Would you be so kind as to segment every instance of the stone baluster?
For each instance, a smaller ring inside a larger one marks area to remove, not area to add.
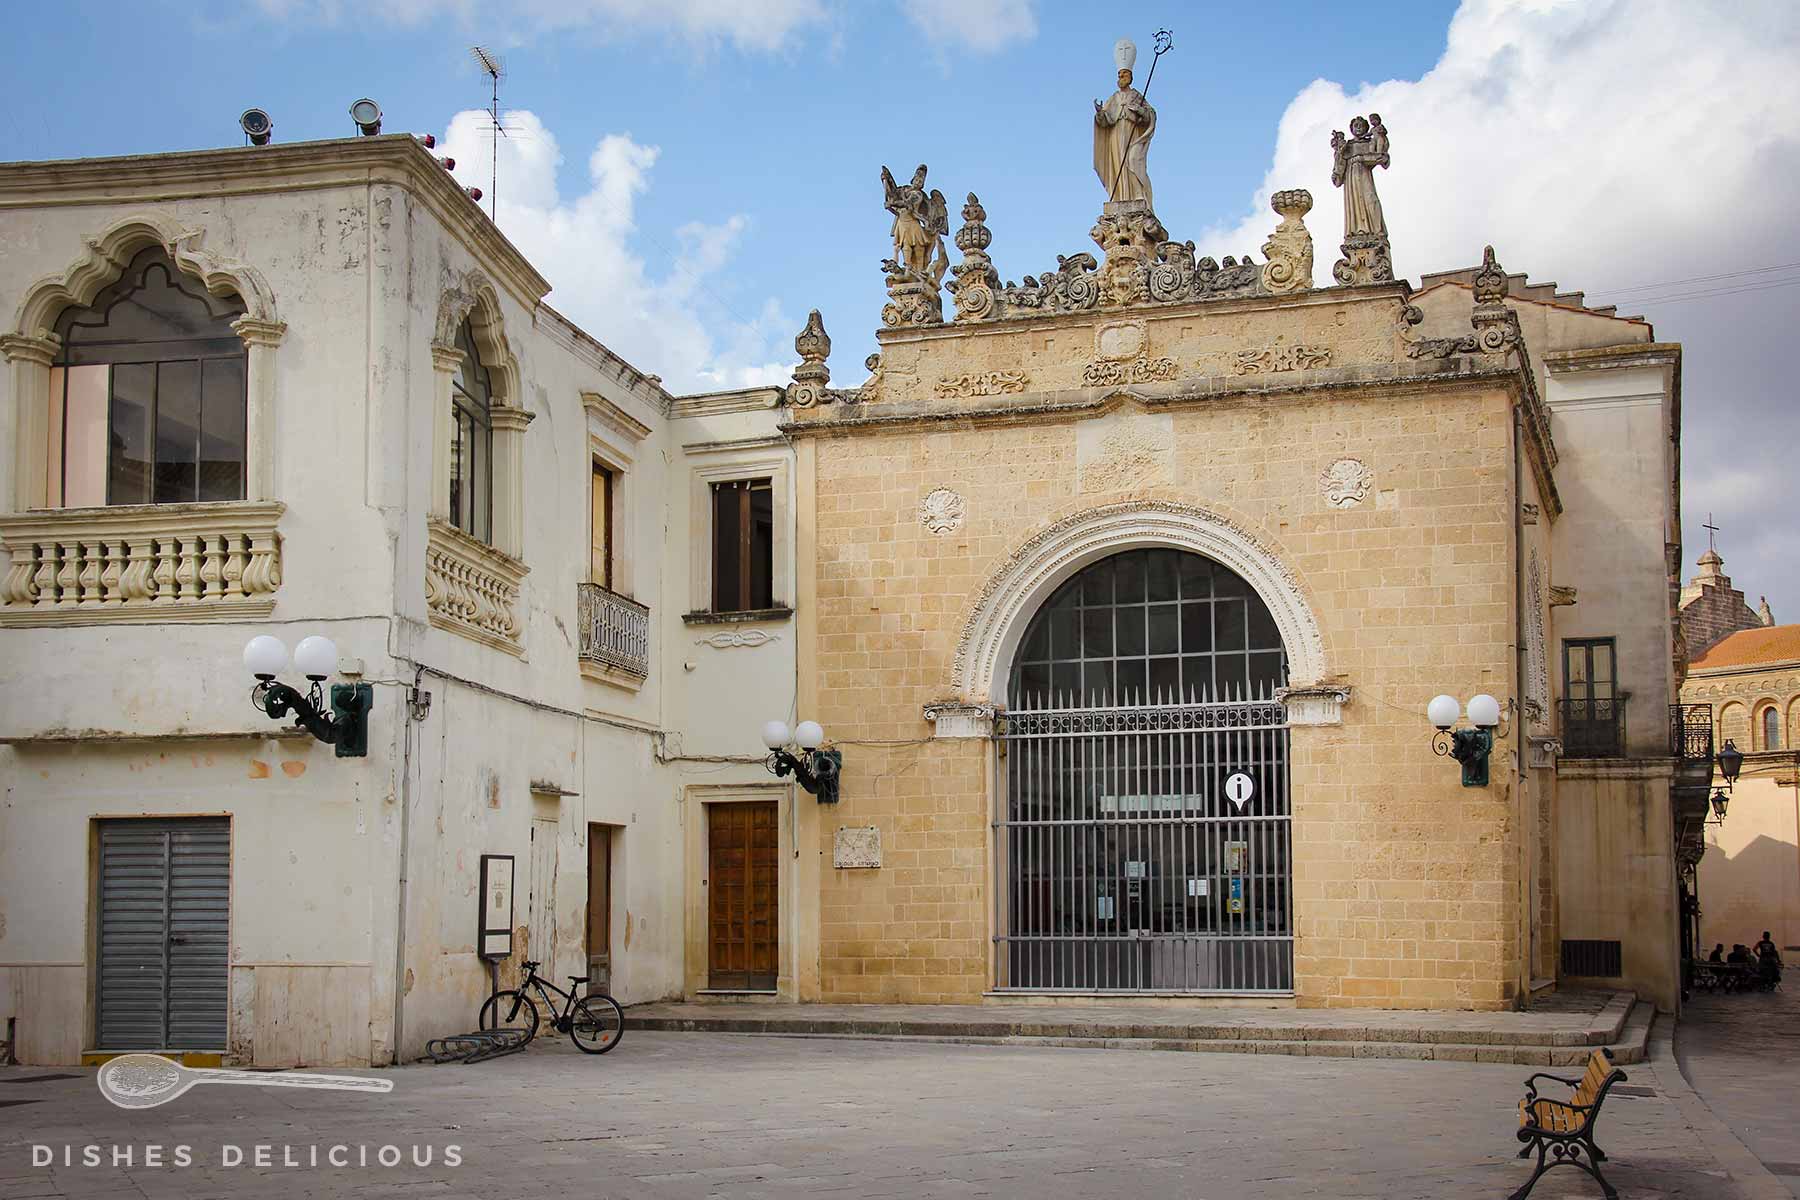
[[[203,557],[200,570],[200,579],[203,597],[216,598],[224,591],[224,554],[221,535],[209,532],[198,539]]]
[[[156,539],[157,562],[154,573],[155,589],[155,602],[164,604],[173,603],[177,596],[176,580],[178,545],[177,539],[172,536],[161,536]]]

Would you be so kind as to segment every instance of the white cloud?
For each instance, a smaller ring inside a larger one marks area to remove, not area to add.
[[[901,7],[908,19],[938,45],[945,48],[959,47],[980,53],[995,52],[1010,42],[1030,40],[1036,32],[1035,0],[901,0]]]
[[[668,34],[729,42],[743,49],[768,51],[785,47],[798,33],[824,22],[828,15],[821,0],[511,0],[510,5],[474,0],[379,0],[376,15],[395,25],[410,26],[453,19],[464,28],[490,27],[502,16],[507,27],[535,34],[592,27],[605,35]],[[310,20],[333,24],[361,18],[366,9],[347,0],[256,0],[262,12],[281,20]]]
[[[588,159],[589,189],[570,200],[559,195],[556,175],[563,158],[556,139],[533,112],[522,110],[503,113],[502,122],[512,135],[500,140],[498,226],[553,283],[549,303],[643,371],[662,375],[671,391],[710,390],[786,381],[790,363],[781,346],[799,326],[770,298],[752,314],[741,313],[715,286],[750,221],[737,213],[715,224],[692,220],[676,229],[674,245],[660,243],[636,226],[636,204],[649,187],[660,149],[635,142],[629,133],[609,134],[599,142]],[[449,124],[441,149],[458,162],[454,175],[466,186],[490,187],[492,137],[485,112],[459,112]]]
[[[1466,0],[1450,25],[1445,53],[1423,78],[1364,84],[1354,90],[1319,79],[1296,95],[1280,121],[1274,158],[1249,216],[1205,231],[1200,250],[1218,257],[1258,250],[1277,221],[1266,205],[1273,190],[1303,185],[1314,195],[1315,279],[1326,284],[1342,231],[1342,199],[1330,182],[1330,134],[1357,114],[1378,111],[1392,134],[1393,166],[1376,174],[1398,272],[1416,280],[1422,272],[1474,265],[1489,242],[1506,268],[1608,302],[1604,290],[1800,262],[1800,142],[1795,125],[1800,99],[1800,5],[1729,0]],[[1720,284],[1620,294],[1621,313],[1645,312],[1661,339],[1684,342],[1684,519],[1694,534],[1709,507],[1727,528],[1720,551],[1748,555],[1768,545],[1757,531],[1800,503],[1790,459],[1800,431],[1784,358],[1798,287],[1664,305],[1649,299]],[[1758,557],[1729,567],[1739,583],[1800,619],[1800,560]],[[1748,277],[1747,283],[1800,279],[1790,272]],[[1705,537],[1686,538],[1690,564]]]

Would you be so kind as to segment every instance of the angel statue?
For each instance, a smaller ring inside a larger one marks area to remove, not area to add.
[[[1344,189],[1344,233],[1347,240],[1358,235],[1368,235],[1385,239],[1387,231],[1372,172],[1376,166],[1387,168],[1390,164],[1388,134],[1378,113],[1371,113],[1367,119],[1357,115],[1350,124],[1351,137],[1347,140],[1342,131],[1334,131],[1331,140],[1334,156],[1332,183]]]
[[[884,205],[894,216],[892,230],[896,256],[882,265],[891,274],[905,272],[918,278],[940,284],[949,262],[943,239],[948,232],[947,203],[941,191],[934,189],[927,193],[924,187],[928,168],[921,164],[908,184],[898,185],[890,170],[884,166],[881,173],[885,191]]]
[[[1122,38],[1115,46],[1114,56],[1117,69],[1117,90],[1106,102],[1095,101],[1093,144],[1093,166],[1108,191],[1108,202],[1140,200],[1150,206],[1153,194],[1147,168],[1147,152],[1156,127],[1156,114],[1141,92],[1131,86],[1137,51],[1133,42]]]

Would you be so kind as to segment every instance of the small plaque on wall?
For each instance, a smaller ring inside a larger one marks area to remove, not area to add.
[[[879,868],[882,864],[880,832],[878,827],[840,827],[836,832],[834,846],[834,868]]]

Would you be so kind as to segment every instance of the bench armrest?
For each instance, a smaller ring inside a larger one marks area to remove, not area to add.
[[[1534,1100],[1538,1098],[1536,1081],[1540,1079],[1550,1079],[1572,1088],[1578,1087],[1581,1082],[1579,1078],[1567,1078],[1541,1072],[1532,1075],[1525,1082],[1528,1100]]]

